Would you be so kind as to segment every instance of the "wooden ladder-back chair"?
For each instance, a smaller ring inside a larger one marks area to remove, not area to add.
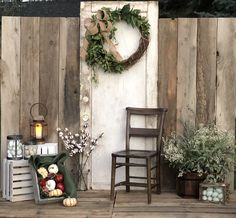
[[[126,186],[126,192],[130,192],[130,186],[143,187],[147,187],[148,204],[152,203],[151,202],[151,190],[156,187],[156,191],[159,195],[161,191],[160,176],[160,159],[162,139],[163,130],[165,117],[167,110],[166,108],[132,108],[130,107],[126,108],[127,113],[126,124],[126,149],[118,152],[112,153],[112,161],[111,180],[111,184],[110,197],[112,201],[114,198],[115,187],[120,186]],[[136,150],[130,149],[130,138],[133,137],[156,138],[156,146],[155,150]],[[147,117],[155,116],[154,119],[157,119],[157,126],[154,128],[137,128],[131,127],[131,115],[137,115]],[[146,168],[146,176],[143,177],[139,176],[130,176],[130,167],[142,167]],[[125,181],[115,183],[116,169],[120,167],[125,167]],[[135,163],[133,159],[141,159],[146,160],[144,164],[139,163]],[[142,183],[138,182],[131,182],[135,179],[147,181]],[[153,171],[155,171],[155,177],[152,177]],[[124,160],[117,162],[117,158]]]

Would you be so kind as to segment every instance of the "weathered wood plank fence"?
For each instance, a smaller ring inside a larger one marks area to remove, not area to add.
[[[79,63],[79,18],[43,18],[3,17],[2,28],[2,57],[1,80],[1,160],[6,154],[6,136],[10,134],[21,133],[25,138],[29,138],[30,106],[34,103],[40,101],[48,106],[49,111],[46,122],[50,123],[49,136],[49,141],[57,141],[55,129],[59,126],[67,127],[75,130],[79,128],[79,116],[80,95],[79,86],[80,82]],[[157,88],[159,106],[169,108],[166,125],[166,135],[174,130],[181,131],[181,122],[190,121],[195,124],[212,122],[216,122],[219,126],[233,132],[235,128],[236,93],[235,89],[236,75],[236,18],[204,18],[198,19],[182,18],[180,19],[159,19],[158,61],[159,65],[157,74],[158,80]],[[165,163],[163,167],[163,189],[174,189],[175,183],[174,175]]]
[[[235,86],[236,74],[236,54],[235,50],[236,36],[236,18],[202,18],[198,19],[189,18],[179,19],[159,19],[159,43],[158,96],[159,106],[164,106],[169,108],[166,125],[166,135],[173,131],[182,131],[182,123],[187,121],[193,124],[205,123],[204,124],[215,122],[219,127],[230,131],[234,134],[235,128],[236,90]],[[164,177],[163,181],[172,181],[172,188],[174,188],[174,178],[170,179],[171,174],[169,170],[163,170]],[[231,177],[231,183],[234,178]]]
[[[79,101],[80,97],[79,86],[80,82],[79,79],[80,75],[79,66],[79,18],[49,18],[27,17],[2,17],[2,33],[1,88],[1,161],[6,155],[6,136],[13,134],[22,134],[25,140],[29,139],[30,133],[29,125],[31,121],[30,110],[31,105],[36,102],[41,102],[47,106],[48,110],[48,114],[45,120],[49,123],[48,142],[57,142],[57,138],[56,127],[61,126],[75,129],[79,129]],[[37,114],[37,109],[33,112]]]

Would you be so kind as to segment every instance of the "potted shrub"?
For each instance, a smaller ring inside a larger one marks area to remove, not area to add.
[[[198,197],[199,191],[199,183],[203,182],[212,184],[221,183],[225,183],[226,175],[233,169],[234,163],[234,137],[229,132],[218,129],[216,125],[201,126],[197,128],[191,126],[185,123],[183,134],[176,134],[175,132],[163,139],[164,144],[163,149],[163,156],[169,161],[171,166],[176,168],[178,171],[177,188],[177,192],[179,195],[186,196]]]

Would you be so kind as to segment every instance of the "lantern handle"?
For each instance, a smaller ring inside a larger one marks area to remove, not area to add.
[[[32,114],[32,110],[34,106],[38,105],[43,107],[45,111],[44,117],[45,119],[48,113],[48,110],[46,106],[42,103],[38,102],[39,103],[35,103],[31,106],[30,110],[30,114],[33,119],[34,117]]]

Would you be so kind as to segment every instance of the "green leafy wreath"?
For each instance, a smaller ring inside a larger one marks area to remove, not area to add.
[[[86,31],[82,49],[81,50],[81,57],[85,60],[87,64],[93,68],[98,67],[102,69],[106,72],[120,73],[126,69],[133,65],[140,59],[147,49],[149,43],[150,27],[147,18],[140,15],[140,10],[131,8],[129,4],[122,7],[122,9],[118,9],[112,10],[109,8],[103,8],[90,18],[85,19],[85,25]],[[141,36],[137,50],[128,58],[124,60],[117,51],[115,46],[112,41],[115,37],[116,27],[113,25],[121,21],[124,21],[133,27],[138,29],[141,34]],[[107,43],[109,48],[109,52],[103,47],[104,43]]]

